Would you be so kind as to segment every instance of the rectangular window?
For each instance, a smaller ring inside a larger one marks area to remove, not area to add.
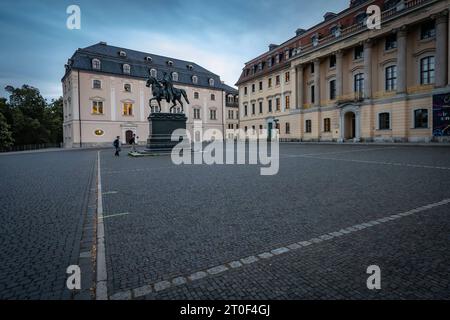
[[[285,107],[286,109],[290,109],[290,96],[285,96]]]
[[[335,68],[336,66],[336,55],[333,55],[329,57],[329,67],[331,68]]]
[[[276,111],[280,111],[281,109],[281,103],[280,98],[276,98]]]
[[[93,101],[92,104],[92,114],[97,115],[103,115],[103,102],[101,101]]]
[[[397,67],[395,66],[389,66],[391,67],[387,67],[385,71],[385,90],[388,91],[393,91],[397,90]]]
[[[131,92],[131,85],[129,84],[124,84],[124,91],[127,92]]]
[[[310,120],[306,120],[305,123],[305,132],[307,133],[311,133],[312,131],[312,121]]]
[[[216,110],[211,109],[210,112],[210,118],[211,120],[215,120],[217,119],[216,116]]]
[[[397,35],[395,34],[390,34],[392,35],[388,35],[385,40],[385,50],[391,50],[397,48]]]
[[[324,132],[331,132],[331,119],[329,118],[325,118],[324,121]]]
[[[268,87],[271,88],[272,86],[272,78],[269,78],[268,81]]]
[[[431,21],[426,22],[421,25],[421,38],[422,40],[432,38],[434,38],[436,35],[435,21],[431,20]]]
[[[211,101],[215,101],[215,94],[211,94]]]
[[[259,113],[262,114],[263,112],[263,102],[259,102]]]
[[[252,84],[252,92],[255,92],[255,84]]]
[[[335,100],[336,98],[336,80],[331,80],[329,83],[329,99],[331,100]]]
[[[263,81],[259,82],[259,90],[262,91],[263,89],[263,82],[261,82]]]
[[[311,74],[314,74],[315,72],[315,67],[314,63],[311,63],[310,66],[310,70]]]
[[[101,80],[93,80],[93,89],[101,89]]]
[[[280,85],[280,77],[278,74],[276,77],[276,84],[277,86]]]
[[[248,93],[248,88],[246,87],[244,87],[244,95],[247,95]]]
[[[359,73],[355,75],[354,76],[354,92],[359,93],[357,94],[362,94],[364,91],[364,75],[363,73]]]
[[[252,107],[252,114],[254,115],[256,113],[255,109],[255,105],[253,102]]]
[[[285,82],[289,82],[290,80],[290,72],[286,72],[285,75]]]
[[[428,109],[419,109],[414,111],[414,128],[420,129],[423,128],[428,128]]]
[[[379,116],[379,130],[389,130],[390,128],[390,113],[384,112],[386,113],[380,113]]]
[[[311,85],[310,90],[310,95],[311,99],[310,99],[311,101],[309,102],[314,103],[315,103],[315,86],[313,85]]]
[[[248,106],[246,105],[244,105],[244,116],[247,116],[248,114]]]
[[[285,132],[286,134],[290,134],[290,123],[286,123],[285,128]]]
[[[133,107],[132,103],[124,103],[123,106],[123,115],[126,116],[132,116],[133,114]]]
[[[268,112],[272,112],[272,101],[271,98],[268,102]]]
[[[198,92],[194,92],[194,99],[199,99],[199,93]]]
[[[424,85],[433,84],[435,81],[435,60],[434,56],[430,56],[422,59],[421,60],[420,64],[421,84]]]
[[[355,60],[362,59],[364,55],[364,47],[361,45],[354,48],[354,58]]]
[[[194,119],[199,120],[200,118],[200,109],[194,109]]]

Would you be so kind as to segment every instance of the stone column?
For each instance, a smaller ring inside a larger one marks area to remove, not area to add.
[[[319,59],[315,59],[314,62],[314,90],[314,97],[315,95],[314,107],[320,107],[320,98],[321,100],[320,94],[321,90],[320,89],[320,61]]]
[[[364,44],[364,98],[371,99],[372,97],[372,49],[373,41],[369,39]]]
[[[297,66],[296,67],[296,105],[298,109],[302,109],[303,108],[304,94],[304,80],[303,65],[299,65]]]
[[[342,97],[343,93],[343,52],[344,51],[341,50],[337,51],[335,55],[336,55],[336,96],[338,100]]]
[[[447,27],[448,21],[447,12],[442,12],[436,16],[436,53],[435,68],[436,72],[435,87],[439,88],[447,85],[447,54],[448,44]]]
[[[403,94],[407,92],[407,67],[406,63],[407,59],[407,30],[405,26],[402,26],[397,32],[397,94]]]

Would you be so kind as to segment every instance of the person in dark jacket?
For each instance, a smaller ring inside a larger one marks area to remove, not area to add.
[[[132,148],[132,152],[136,152],[136,147],[135,149],[136,143],[136,136],[134,133],[131,139],[130,138],[129,144],[130,144]]]
[[[116,139],[113,143],[114,148],[115,146],[115,156],[120,156],[120,150],[121,152],[120,143],[120,138],[118,135]]]

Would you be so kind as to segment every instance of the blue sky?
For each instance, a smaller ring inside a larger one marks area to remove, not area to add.
[[[293,36],[297,28],[308,28],[323,20],[324,12],[344,10],[348,5],[349,0],[316,0],[312,1],[294,0],[148,0],[109,1],[20,0],[1,0],[0,5],[0,96],[7,96],[3,88],[7,85],[20,86],[25,83],[39,88],[44,97],[49,99],[59,97],[62,93],[60,82],[64,72],[64,64],[77,48],[86,47],[100,41],[105,41],[113,45],[186,60],[191,60],[220,75],[227,84],[232,85],[237,81],[244,63],[266,51],[269,43],[281,43]],[[79,5],[81,10],[81,30],[69,30],[66,26],[67,17],[66,8],[73,4]]]

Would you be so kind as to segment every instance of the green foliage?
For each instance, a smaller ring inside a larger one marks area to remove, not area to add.
[[[63,139],[62,126],[63,128],[63,100],[60,98],[49,103],[42,97],[38,89],[24,84],[21,88],[15,88],[9,85],[5,89],[10,95],[9,102],[5,99],[0,99],[0,112],[8,125],[14,141],[14,145],[21,145],[51,143],[60,143]]]
[[[12,137],[12,132],[10,131],[10,127],[6,120],[5,116],[1,113],[0,114],[0,150],[5,149],[7,149],[13,145],[14,141]]]

